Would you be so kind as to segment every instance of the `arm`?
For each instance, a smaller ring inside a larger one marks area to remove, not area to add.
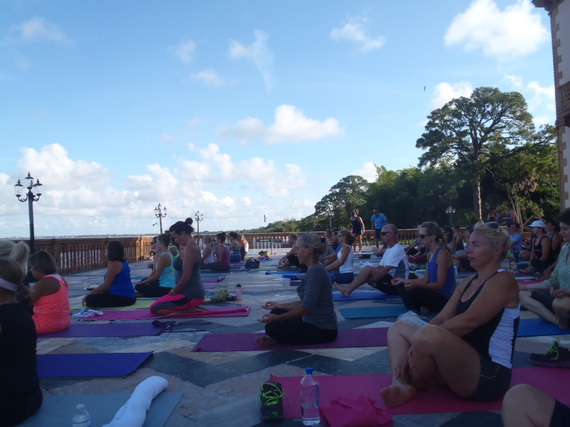
[[[440,326],[459,336],[465,335],[488,321],[494,316],[506,307],[518,305],[518,286],[512,274],[505,272],[500,272],[488,280],[479,294],[470,307],[466,312],[451,318]]]
[[[209,244],[204,250],[204,251],[201,258],[202,262],[207,258],[209,257],[212,252],[212,248]]]
[[[31,287],[30,292],[30,296],[31,304],[35,303],[41,298],[39,297],[50,295],[55,293],[59,290],[61,285],[58,280],[52,277],[44,277],[38,281]]]
[[[340,268],[345,262],[350,252],[350,247],[349,249],[348,245],[344,245],[341,250],[341,256],[340,261],[338,258],[334,261],[327,265],[326,268],[327,271],[336,270]]]

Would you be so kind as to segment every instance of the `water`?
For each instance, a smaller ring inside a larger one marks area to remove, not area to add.
[[[309,405],[302,404],[301,410],[302,414],[302,420],[304,425],[315,425],[320,423],[320,412],[318,406],[314,404],[307,404]]]
[[[304,425],[315,425],[320,423],[319,398],[319,385],[313,375],[313,368],[306,368],[306,374],[301,381],[301,406],[302,420]]]

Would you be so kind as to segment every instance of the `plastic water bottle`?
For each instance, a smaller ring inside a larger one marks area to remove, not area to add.
[[[242,299],[242,288],[241,284],[238,283],[236,286],[236,299],[237,301],[241,301]]]
[[[91,427],[92,423],[91,422],[91,417],[85,408],[85,404],[77,404],[75,412],[72,419],[72,427]]]
[[[302,421],[304,425],[315,425],[320,423],[319,398],[319,385],[314,376],[313,375],[313,368],[307,367],[305,376],[301,379],[301,403]]]

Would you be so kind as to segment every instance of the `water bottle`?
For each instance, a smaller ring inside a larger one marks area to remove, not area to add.
[[[72,419],[72,427],[91,427],[91,417],[85,408],[85,404],[77,404],[75,412]]]
[[[236,286],[236,299],[237,301],[241,301],[242,299],[242,288],[241,284],[238,283]]]
[[[302,421],[304,425],[315,425],[320,423],[319,400],[319,385],[314,376],[313,375],[313,368],[307,367],[305,376],[301,379],[301,403]]]

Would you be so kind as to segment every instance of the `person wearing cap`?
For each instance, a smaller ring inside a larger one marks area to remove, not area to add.
[[[530,265],[525,269],[519,271],[528,274],[537,273],[542,274],[546,268],[550,266],[554,261],[552,256],[551,247],[551,241],[547,234],[546,225],[543,220],[534,220],[530,225],[533,235],[530,245]]]
[[[0,257],[0,264],[0,426],[11,426],[19,424],[38,411],[42,404],[43,399],[38,376],[36,360],[36,347],[37,335],[34,322],[29,312],[18,300],[29,293],[29,289],[22,284],[24,274],[19,264],[13,259],[6,257]]]

